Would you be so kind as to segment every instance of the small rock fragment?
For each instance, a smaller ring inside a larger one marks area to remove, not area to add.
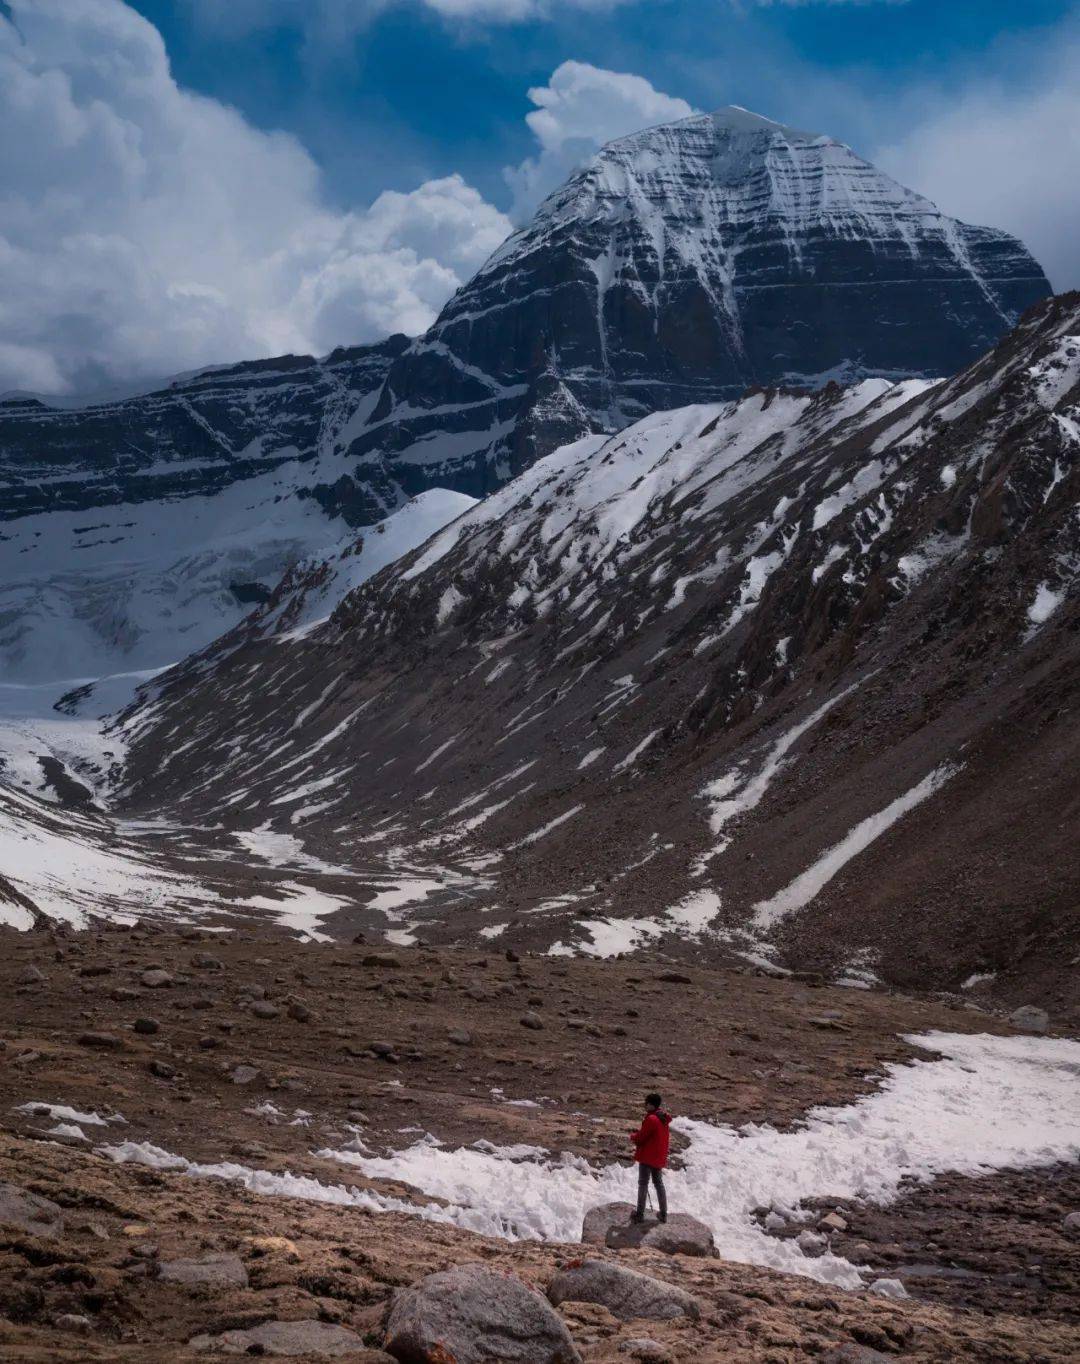
[[[67,1313],[57,1317],[54,1322],[55,1329],[80,1334],[89,1334],[93,1329],[93,1322],[87,1317],[82,1315]]]
[[[10,1183],[0,1183],[0,1226],[12,1227],[29,1235],[45,1238],[55,1237],[63,1231],[64,1221],[60,1207],[50,1200],[25,1191]]]
[[[79,1045],[90,1048],[105,1050],[114,1050],[123,1047],[122,1040],[116,1035],[103,1032],[87,1032],[80,1035],[77,1040]]]
[[[357,1333],[347,1328],[315,1320],[271,1321],[247,1330],[229,1330],[218,1336],[202,1335],[189,1341],[189,1347],[196,1352],[211,1351],[222,1354],[294,1357],[309,1356],[335,1357],[356,1355],[363,1351],[363,1341]]]
[[[1050,1023],[1049,1015],[1046,1010],[1036,1006],[1026,1005],[1018,1008],[1009,1015],[1009,1021],[1018,1029],[1024,1032],[1041,1035],[1048,1032]]]
[[[248,1273],[242,1261],[234,1254],[222,1253],[199,1259],[181,1259],[160,1262],[160,1278],[164,1281],[187,1285],[207,1284],[217,1287],[246,1287],[248,1283]]]

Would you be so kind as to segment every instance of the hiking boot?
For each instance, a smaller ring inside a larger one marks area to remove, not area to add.
[[[645,1219],[643,1214],[635,1211],[631,1213],[630,1220],[631,1224],[639,1224],[643,1223]]]
[[[657,1219],[658,1223],[662,1224],[666,1223],[668,1219],[666,1214],[660,1214]]]

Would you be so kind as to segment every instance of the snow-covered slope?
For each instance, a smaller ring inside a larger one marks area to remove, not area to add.
[[[130,812],[290,833],[318,857],[398,878],[392,894],[376,888],[342,924],[411,935],[607,954],[650,942],[685,951],[740,952],[754,961],[955,987],[975,976],[1012,990],[1068,991],[1069,934],[1076,935],[1077,820],[1076,793],[1080,562],[1080,295],[1041,304],[991,353],[950,382],[868,380],[811,394],[773,390],[650,416],[609,440],[590,436],[554,453],[348,596],[326,624],[270,637],[254,621],[148,686],[126,722],[137,726],[122,804]]]
[[[284,570],[342,540],[349,528],[375,524],[416,495],[443,487],[475,498],[486,495],[551,451],[590,433],[614,431],[650,412],[736,396],[748,385],[781,381],[813,386],[828,378],[950,374],[997,338],[1049,286],[1023,246],[1002,232],[956,223],[831,139],[795,131],[741,110],[729,109],[638,133],[610,144],[557,191],[452,299],[426,337],[336,351],[323,360],[291,356],[197,372],[158,390],[72,409],[20,397],[0,402],[0,669],[19,681],[159,667],[202,645],[271,594]]]
[[[368,412],[391,362],[405,342],[399,337],[379,346],[336,352],[322,362],[293,357],[203,372],[151,393],[80,409],[52,408],[25,398],[0,403],[0,673],[6,681],[39,682],[163,666],[203,645],[268,597],[287,567],[343,538],[351,525],[378,518],[389,508],[367,502],[352,478],[354,464],[335,449],[338,436]]]
[[[381,454],[391,476],[412,490],[430,463],[440,465],[442,479],[472,477],[468,491],[482,492],[560,444],[588,431],[614,431],[651,411],[731,397],[753,384],[820,384],[831,378],[952,374],[992,344],[1050,286],[1020,242],[999,230],[959,224],[831,138],[789,128],[735,107],[639,132],[607,145],[541,206],[532,222],[511,237],[449,303],[433,327],[397,360],[369,427],[357,434],[356,451]]]

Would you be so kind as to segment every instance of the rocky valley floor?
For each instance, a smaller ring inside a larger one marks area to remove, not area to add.
[[[659,1088],[677,1118],[670,1186],[674,1207],[703,1216],[717,1233],[720,1259],[590,1247],[587,1254],[689,1290],[701,1305],[696,1318],[622,1320],[601,1303],[566,1301],[558,1308],[584,1360],[899,1360],[1068,1361],[1080,1355],[1080,1240],[1064,1219],[1080,1207],[1075,1043],[1014,1037],[1008,1023],[988,1013],[895,994],[691,966],[655,955],[608,961],[356,944],[301,944],[280,932],[162,931],[148,925],[85,933],[48,929],[3,934],[0,986],[0,1347],[14,1361],[166,1361],[226,1357],[223,1332],[255,1331],[232,1348],[267,1354],[283,1349],[278,1321],[294,1322],[290,1347],[304,1358],[384,1359],[382,1321],[393,1292],[433,1272],[477,1261],[545,1290],[559,1269],[579,1258],[582,1208],[632,1191],[627,1138],[645,1089]],[[891,1161],[936,1167],[937,1178],[902,1183],[882,1204],[852,1196]],[[865,1283],[898,1281],[902,1299],[846,1286],[856,1265]],[[926,1132],[903,1130],[905,1094],[921,1105]],[[1028,1065],[1030,1090],[1011,1090],[1001,1077]],[[971,1150],[947,1150],[949,1130],[965,1133]],[[1025,1122],[1046,1135],[1035,1153]]]

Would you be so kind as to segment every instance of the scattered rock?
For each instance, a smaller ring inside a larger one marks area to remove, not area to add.
[[[156,1020],[148,1018],[140,1018],[135,1020],[133,1025],[133,1029],[137,1034],[146,1035],[152,1035],[157,1034],[160,1030],[160,1023]]]
[[[1024,1032],[1035,1034],[1044,1034],[1049,1031],[1050,1021],[1047,1011],[1036,1006],[1027,1005],[1019,1007],[1009,1015],[1009,1021],[1016,1028]]]
[[[629,1355],[641,1364],[673,1364],[674,1357],[666,1347],[656,1341],[646,1338],[631,1338],[623,1341],[618,1345],[619,1352]]]
[[[221,1045],[221,1039],[211,1035],[200,1037],[198,1045],[201,1050],[210,1050],[215,1049]]]
[[[822,1357],[822,1364],[878,1364],[893,1363],[894,1357],[880,1352],[869,1347],[856,1344],[844,1344],[825,1353]]]
[[[25,1191],[10,1183],[0,1183],[0,1226],[12,1227],[34,1237],[49,1238],[57,1236],[63,1231],[64,1222],[60,1207],[50,1200]]]
[[[117,987],[110,992],[110,997],[112,1001],[121,1003],[132,1002],[142,997],[140,991],[129,987]]]
[[[287,1012],[290,1019],[297,1022],[304,1023],[310,1022],[312,1016],[311,1011],[306,1005],[298,1001],[292,1001],[288,1006]]]
[[[382,1058],[388,1058],[395,1052],[395,1048],[393,1044],[386,1041],[374,1041],[369,1044],[368,1050],[376,1056]]]
[[[362,958],[362,965],[366,967],[388,969],[395,969],[400,967],[400,961],[396,956],[386,953],[369,953]]]
[[[113,1034],[102,1032],[87,1032],[80,1035],[77,1040],[79,1045],[86,1047],[107,1050],[120,1049],[123,1045],[121,1038]]]
[[[470,1032],[464,1029],[452,1029],[447,1033],[449,1041],[459,1046],[467,1046],[471,1044],[472,1040],[472,1036]]]
[[[848,1224],[846,1220],[838,1213],[833,1211],[820,1218],[818,1222],[819,1227],[828,1232],[842,1232],[847,1230]]]
[[[224,963],[219,959],[207,953],[200,952],[193,955],[191,961],[194,968],[202,970],[206,970],[219,971],[224,970]]]
[[[680,1288],[647,1275],[600,1260],[573,1261],[554,1276],[548,1290],[549,1299],[557,1306],[563,1302],[593,1302],[605,1307],[620,1320],[643,1318],[664,1320],[682,1316],[696,1321],[701,1315],[701,1305],[691,1294]]]
[[[823,1015],[808,1018],[809,1025],[819,1029],[847,1033],[851,1031],[850,1026],[842,1022],[837,1018]]]
[[[899,1300],[905,1299],[909,1296],[906,1289],[901,1281],[895,1278],[880,1278],[873,1281],[868,1287],[867,1291],[879,1296]]]
[[[605,1245],[615,1249],[645,1248],[663,1253],[705,1257],[716,1256],[715,1240],[706,1224],[687,1214],[675,1213],[670,1215],[666,1223],[650,1220],[640,1223],[631,1223],[627,1220],[610,1226],[605,1235]]]
[[[541,1030],[545,1027],[543,1021],[538,1014],[532,1011],[528,1011],[520,1017],[520,1025],[531,1030]]]
[[[299,1263],[302,1258],[299,1251],[294,1242],[284,1237],[278,1236],[256,1236],[248,1238],[248,1243],[257,1254],[264,1255],[282,1255],[291,1263]]]
[[[385,1349],[403,1364],[430,1364],[438,1359],[456,1364],[483,1364],[494,1359],[511,1364],[580,1364],[581,1358],[563,1321],[541,1295],[514,1277],[477,1264],[468,1264],[430,1275],[394,1295],[385,1323]]]
[[[678,984],[692,984],[692,978],[688,975],[684,973],[676,971],[666,971],[658,975],[657,978],[660,982]]]
[[[86,1316],[71,1313],[58,1316],[53,1323],[56,1329],[73,1333],[88,1334],[93,1330],[93,1322]]]
[[[250,1012],[256,1017],[266,1020],[274,1019],[280,1016],[281,1011],[279,1007],[265,1000],[255,1000],[250,1007]]]
[[[363,1341],[355,1332],[347,1328],[315,1320],[300,1321],[269,1321],[249,1330],[231,1330],[217,1336],[201,1335],[190,1341],[190,1348],[198,1352],[211,1351],[227,1354],[296,1357],[308,1355],[335,1357],[350,1355],[363,1351]]]
[[[260,1078],[261,1072],[255,1067],[248,1064],[239,1064],[230,1071],[229,1078],[232,1084],[244,1086],[248,1085]]]
[[[237,1255],[224,1253],[210,1256],[200,1259],[181,1259],[160,1262],[160,1278],[165,1281],[185,1285],[211,1285],[217,1287],[247,1287],[249,1282],[246,1268]]]
[[[21,986],[39,984],[46,980],[44,973],[35,965],[29,964],[18,973],[15,978],[15,983]]]
[[[167,972],[161,969],[151,969],[144,972],[140,978],[143,986],[150,989],[168,988],[173,985],[173,977]]]
[[[175,1078],[177,1073],[176,1069],[171,1065],[164,1061],[158,1059],[154,1059],[150,1061],[148,1068],[151,1074],[159,1078],[170,1080]]]
[[[1080,1238],[1080,1211],[1075,1211],[1068,1214],[1063,1218],[1062,1225],[1063,1230],[1068,1234]]]

